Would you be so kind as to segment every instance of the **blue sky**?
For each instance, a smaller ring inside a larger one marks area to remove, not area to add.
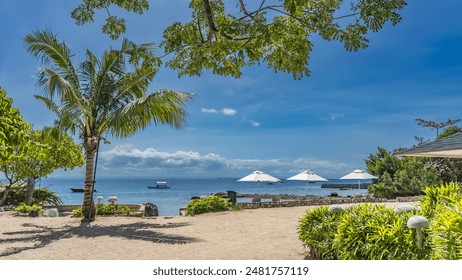
[[[152,90],[164,88],[195,93],[197,97],[188,107],[189,115],[188,128],[175,131],[168,127],[152,126],[132,137],[119,140],[111,138],[111,144],[102,146],[98,175],[106,177],[119,176],[153,177],[243,177],[257,168],[280,178],[287,178],[307,168],[326,178],[337,178],[357,169],[365,169],[364,159],[380,146],[390,150],[415,144],[414,135],[432,139],[436,134],[435,130],[418,127],[414,119],[422,118],[439,122],[459,118],[462,101],[462,27],[459,14],[462,9],[462,0],[435,1],[427,0],[410,1],[402,13],[403,21],[395,27],[387,25],[381,32],[370,34],[370,48],[354,53],[346,52],[339,43],[323,41],[315,38],[310,63],[311,76],[295,81],[289,73],[275,73],[264,64],[245,69],[241,78],[222,77],[206,72],[200,77],[177,77],[177,73],[163,67],[151,85]],[[102,13],[92,25],[76,26],[69,14],[79,1],[42,0],[38,1],[17,0],[13,1],[0,0],[0,85],[14,101],[26,120],[38,128],[51,124],[55,117],[32,96],[41,92],[35,85],[35,73],[40,64],[26,52],[22,39],[27,34],[41,28],[50,28],[72,47],[73,53],[82,55],[87,48],[98,54],[111,46],[120,46],[100,32]],[[153,1],[150,10],[142,16],[128,15],[128,37],[136,42],[160,42],[163,29],[173,21],[180,21],[189,15],[186,1]],[[53,177],[83,177],[83,168],[72,171],[54,172]]]

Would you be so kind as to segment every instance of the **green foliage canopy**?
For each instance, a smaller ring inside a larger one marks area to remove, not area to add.
[[[32,131],[30,135],[32,140],[40,144],[41,145],[36,145],[28,150],[15,165],[16,167],[17,173],[24,181],[28,177],[32,177],[36,179],[46,176],[58,169],[65,168],[73,169],[83,165],[84,161],[82,153],[82,147],[74,142],[73,139],[66,134],[56,130],[57,129],[47,127],[41,130]]]
[[[376,154],[371,154],[365,161],[368,172],[379,177],[378,181],[369,186],[369,192],[377,197],[394,198],[401,196],[409,196],[422,195],[426,185],[440,185],[444,180],[432,164],[434,160],[427,158],[414,157],[400,158],[380,147],[379,146]]]
[[[191,0],[189,6],[192,12],[190,19],[172,24],[164,30],[164,39],[162,44],[167,54],[173,53],[173,58],[166,63],[167,66],[178,71],[179,75],[200,75],[203,69],[210,69],[216,74],[240,77],[242,67],[264,62],[273,70],[291,73],[296,80],[310,74],[308,67],[310,53],[313,47],[312,37],[316,35],[328,41],[334,40],[342,43],[347,51],[355,51],[368,47],[367,32],[378,32],[388,22],[396,26],[401,20],[400,11],[408,4],[403,0],[355,0],[351,1],[337,0],[263,0],[255,2],[246,0],[223,1],[219,0]],[[126,31],[125,19],[110,13],[112,6],[117,6],[130,12],[141,14],[149,8],[149,2],[145,0],[83,0],[71,15],[79,25],[94,21],[95,10],[103,10],[109,12],[102,31],[115,40]]]
[[[28,133],[31,128],[27,122],[23,120],[22,116],[18,110],[12,106],[12,99],[7,97],[6,91],[0,88],[0,165],[11,161],[17,159],[19,154],[27,149],[30,144]]]

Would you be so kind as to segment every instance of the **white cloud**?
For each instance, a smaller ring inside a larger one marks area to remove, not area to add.
[[[248,124],[253,127],[258,127],[262,124],[261,123],[254,120],[250,120],[245,117],[243,117],[242,120],[243,123]]]
[[[254,127],[259,127],[261,124],[260,123],[253,120],[249,120],[249,124]]]
[[[153,148],[149,148],[141,150],[131,146],[117,146],[111,150],[100,153],[101,176],[154,176],[185,177],[237,177],[245,175],[256,170],[262,170],[266,172],[282,179],[306,169],[312,170],[322,176],[327,176],[331,174],[346,174],[351,168],[345,164],[311,157],[298,158],[294,160],[286,159],[228,159],[214,153],[210,153],[203,155],[197,152],[191,151],[178,151],[171,153],[158,151]]]
[[[339,118],[344,118],[345,116],[344,114],[340,113],[330,113],[329,116],[330,119],[332,120],[341,119]]]
[[[237,114],[237,111],[235,109],[229,108],[224,108],[221,110],[223,114],[229,116],[233,116]]]
[[[204,113],[219,113],[219,111],[213,108],[209,109],[203,108],[201,108],[201,112]]]
[[[236,110],[232,108],[224,108],[220,110],[218,110],[214,108],[201,108],[201,112],[204,113],[211,113],[216,114],[221,113],[226,116],[233,116],[237,114],[237,110]]]

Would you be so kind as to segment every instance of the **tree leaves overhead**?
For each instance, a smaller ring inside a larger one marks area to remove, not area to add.
[[[183,22],[174,22],[163,31],[164,38],[161,44],[166,54],[174,54],[165,64],[178,72],[179,76],[188,75],[201,75],[203,70],[207,69],[219,75],[241,76],[241,68],[265,62],[273,70],[291,73],[296,80],[310,74],[309,67],[310,52],[313,48],[311,38],[317,36],[329,41],[333,40],[341,42],[347,51],[355,51],[366,48],[369,42],[367,38],[368,31],[377,32],[388,22],[396,26],[401,20],[400,11],[407,5],[404,0],[263,0],[258,1],[242,0],[191,0],[189,6],[191,10],[191,17]],[[83,0],[81,4],[71,13],[77,24],[92,22],[96,10],[104,10],[109,13],[102,31],[115,40],[126,31],[125,20],[110,13],[111,6],[117,6],[131,12],[141,14],[150,7],[146,0],[123,1],[119,0]]]
[[[25,121],[23,119],[18,109],[12,106],[12,99],[7,97],[6,91],[0,88],[0,164],[12,161],[18,158],[18,153],[25,151],[33,144],[29,139],[29,133],[31,129],[30,125]]]

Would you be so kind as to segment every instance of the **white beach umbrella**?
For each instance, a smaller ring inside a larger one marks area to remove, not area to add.
[[[259,183],[262,182],[280,182],[280,180],[276,178],[261,171],[259,171],[257,170],[246,176],[236,181],[241,182],[258,182],[258,194],[259,192]]]
[[[351,179],[357,179],[358,181],[359,190],[361,187],[361,180],[366,180],[375,179],[379,178],[370,174],[365,171],[357,169],[350,173],[340,178],[341,179],[346,179],[344,180]]]
[[[292,180],[305,181],[308,188],[308,184],[309,182],[324,181],[328,181],[328,180],[310,171],[306,170],[285,180]]]

